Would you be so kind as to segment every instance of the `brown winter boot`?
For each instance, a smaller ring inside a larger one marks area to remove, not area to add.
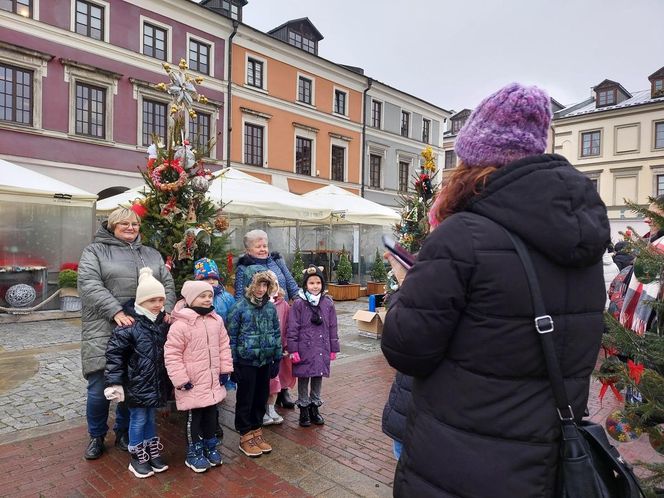
[[[263,452],[256,442],[254,438],[254,432],[250,431],[240,437],[240,442],[239,449],[247,456],[254,458],[261,456]]]
[[[262,433],[262,429],[260,428],[253,431],[254,440],[257,445],[262,453],[269,453],[272,451],[272,447],[263,439]]]

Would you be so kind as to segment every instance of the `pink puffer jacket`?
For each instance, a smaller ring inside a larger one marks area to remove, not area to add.
[[[226,397],[226,390],[219,382],[219,374],[233,372],[233,366],[229,338],[222,320],[214,311],[203,317],[188,307],[172,311],[173,322],[169,330],[164,350],[165,365],[169,376],[174,386],[178,387],[190,382],[194,387],[188,391],[175,389],[176,407],[182,411],[215,405]]]

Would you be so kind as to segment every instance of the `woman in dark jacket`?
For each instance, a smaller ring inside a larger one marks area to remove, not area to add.
[[[554,338],[567,391],[577,422],[586,411],[590,376],[596,360],[603,328],[604,290],[601,259],[610,237],[606,210],[591,182],[559,155],[544,154],[551,117],[549,97],[539,89],[511,84],[481,102],[457,137],[455,149],[462,162],[448,178],[431,211],[432,231],[404,280],[405,269],[389,258],[403,284],[390,303],[382,338],[382,349],[390,364],[402,373],[414,376],[412,405],[394,484],[394,496],[485,498],[553,497],[558,458],[559,422],[538,336],[533,323],[534,314],[525,272],[504,227],[521,237],[528,247],[542,290],[546,309],[555,322]]]

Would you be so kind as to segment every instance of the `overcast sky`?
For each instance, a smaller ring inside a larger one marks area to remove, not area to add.
[[[319,44],[319,55],[332,61],[362,67],[367,75],[447,109],[473,108],[485,95],[512,81],[535,84],[549,91],[552,97],[567,106],[590,96],[590,88],[606,78],[617,81],[630,91],[649,88],[648,76],[664,65],[664,0],[299,0],[249,0],[243,11],[243,22],[263,31],[271,29],[290,19],[308,17],[325,37]]]

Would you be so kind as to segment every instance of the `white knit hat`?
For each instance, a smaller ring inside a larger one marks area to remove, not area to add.
[[[150,299],[157,297],[161,297],[166,298],[165,289],[163,285],[154,277],[151,268],[145,267],[140,269],[139,273],[138,284],[136,291],[136,296],[135,303],[140,305],[142,303]]]

